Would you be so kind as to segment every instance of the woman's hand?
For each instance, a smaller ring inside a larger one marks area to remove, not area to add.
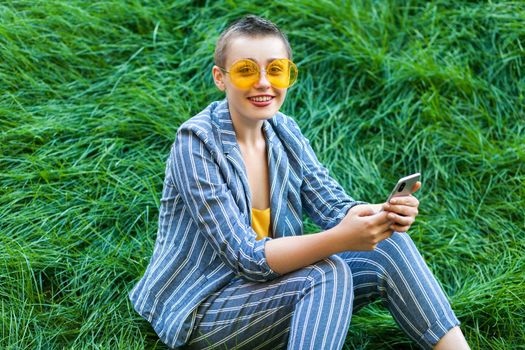
[[[394,223],[389,227],[394,231],[405,232],[409,230],[410,226],[414,223],[415,219],[418,214],[418,209],[419,203],[418,199],[411,195],[406,196],[394,197],[388,203],[383,203],[383,210],[388,213],[387,218]],[[412,192],[419,190],[421,186],[421,182],[418,181],[414,186]]]
[[[366,251],[375,249],[379,242],[389,237],[393,231],[390,227],[394,222],[387,218],[388,212],[384,211],[380,211],[382,204],[362,204],[353,207],[335,228],[339,243],[343,250]]]
[[[335,228],[336,234],[340,237],[339,241],[344,250],[366,251],[375,249],[378,243],[383,240],[390,237],[393,231],[406,232],[414,222],[418,212],[419,201],[413,195],[393,198],[390,203],[376,204],[363,204],[355,206],[349,210],[347,214]],[[419,190],[422,183],[418,181],[413,188],[413,192]]]

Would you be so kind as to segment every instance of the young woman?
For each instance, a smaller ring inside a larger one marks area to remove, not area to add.
[[[407,233],[418,212],[418,200],[412,196],[400,197],[388,203],[368,204],[350,198],[318,160],[310,144],[292,118],[278,112],[298,74],[286,36],[270,21],[254,16],[247,16],[229,26],[218,39],[212,73],[216,86],[227,95],[224,100],[215,102],[180,126],[167,163],[160,210],[158,234],[152,258],[144,275],[130,293],[130,298],[137,312],[150,322],[162,341],[170,347],[196,349],[342,349],[346,337],[352,313],[379,297],[409,337],[426,349],[468,349],[457,319],[444,294]],[[302,217],[303,211],[324,231],[316,234],[303,235]]]

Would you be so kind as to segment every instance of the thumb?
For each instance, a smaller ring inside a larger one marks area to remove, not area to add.
[[[364,208],[358,212],[357,213],[358,216],[361,217],[367,216],[371,216],[375,214],[375,211],[371,208]]]

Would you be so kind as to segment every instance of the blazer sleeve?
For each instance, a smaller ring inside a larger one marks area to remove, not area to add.
[[[349,210],[353,207],[360,204],[367,204],[367,202],[357,201],[348,195],[340,184],[330,176],[329,171],[318,159],[309,141],[301,132],[296,122],[290,118],[293,128],[303,147],[303,152],[300,160],[303,172],[303,178],[301,186],[301,200],[303,209],[312,220],[320,227],[324,230],[330,229],[338,224],[346,215]]]
[[[246,225],[231,192],[222,176],[217,163],[213,160],[211,152],[206,144],[207,139],[205,134],[188,128],[180,127],[170,153],[170,159],[167,173],[172,179],[200,232],[211,245],[224,263],[232,269],[235,274],[252,281],[267,281],[281,276],[269,267],[265,254],[265,243],[272,238],[266,237],[260,240],[256,240],[256,235],[252,228]]]

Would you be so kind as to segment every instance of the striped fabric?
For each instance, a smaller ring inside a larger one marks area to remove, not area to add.
[[[358,252],[348,251],[336,254],[274,280],[265,282],[252,282],[239,278],[234,279],[228,286],[214,293],[199,306],[194,329],[186,350],[234,349],[259,350],[267,349],[308,350],[343,350],[352,314],[373,301],[380,300],[389,310],[397,323],[413,341],[423,349],[431,349],[452,328],[460,324],[442,290],[407,233],[394,232],[391,237],[380,242],[375,250]]]
[[[167,161],[161,201],[157,236],[152,256],[144,274],[130,292],[129,297],[136,311],[150,323],[162,341],[170,347],[181,347],[190,338],[198,307],[208,296],[224,287],[236,277],[255,282],[265,282],[281,277],[266,264],[265,243],[272,238],[268,237],[258,240],[251,226],[251,201],[248,181],[241,152],[237,142],[226,99],[212,103],[200,113],[186,121],[179,127]],[[274,238],[303,234],[302,216],[304,211],[323,231],[333,227],[341,221],[351,207],[360,203],[352,199],[336,181],[330,177],[329,172],[318,160],[307,138],[303,136],[296,122],[290,117],[279,112],[263,123],[267,143],[270,187],[271,229]]]

